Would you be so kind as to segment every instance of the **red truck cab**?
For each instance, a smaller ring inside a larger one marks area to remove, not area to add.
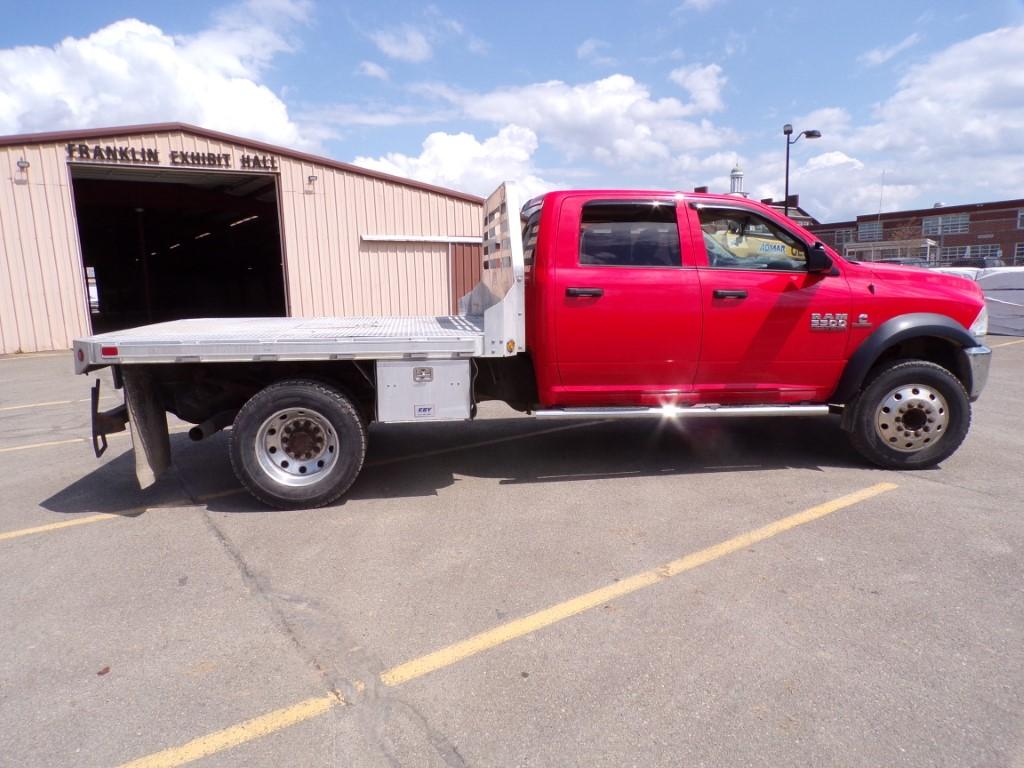
[[[526,205],[524,234],[527,342],[536,370],[539,400],[547,406],[751,404],[832,402],[853,353],[894,318],[910,315],[938,315],[965,345],[967,330],[984,310],[984,295],[973,282],[924,270],[847,261],[794,222],[766,206],[739,197],[642,191],[576,191],[551,193]],[[949,334],[945,331],[931,343],[940,347]],[[949,342],[948,357],[953,361],[955,344]]]
[[[969,429],[971,404],[986,384],[991,352],[977,338],[988,332],[984,293],[972,281],[915,268],[847,261],[793,221],[766,206],[737,196],[601,190],[550,193],[525,205],[523,230],[527,345],[532,356],[541,415],[611,408],[641,408],[670,415],[779,415],[787,413],[837,413],[855,448],[873,463],[894,469],[932,466],[954,453]]]

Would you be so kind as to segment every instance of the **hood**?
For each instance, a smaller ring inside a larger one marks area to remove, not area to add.
[[[975,281],[968,277],[937,272],[927,268],[903,265],[866,262],[861,262],[858,266],[870,273],[875,279],[889,283],[898,283],[916,286],[929,286],[939,288],[943,290],[961,293],[971,297],[979,297],[984,294]]]

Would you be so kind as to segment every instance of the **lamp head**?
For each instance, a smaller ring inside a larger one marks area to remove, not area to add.
[[[785,124],[783,127],[783,131],[784,135],[788,136],[792,134],[793,130],[793,128],[791,124]]]
[[[811,129],[813,130],[807,130],[802,133],[806,138],[811,139],[820,138],[822,134],[819,130]]]

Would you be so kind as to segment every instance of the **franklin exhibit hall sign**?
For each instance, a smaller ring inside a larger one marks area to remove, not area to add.
[[[107,162],[125,164],[163,165],[159,150],[140,147],[75,143],[69,143],[65,145],[68,161]],[[233,156],[228,153],[218,153],[175,150],[170,150],[166,165],[180,167],[219,168],[233,168]],[[274,171],[278,170],[278,161],[274,155],[242,153],[238,158],[238,167],[245,170],[263,170]]]

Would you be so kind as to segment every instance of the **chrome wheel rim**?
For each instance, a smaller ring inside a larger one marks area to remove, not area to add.
[[[931,446],[940,441],[948,428],[949,410],[946,400],[936,389],[919,384],[909,384],[893,389],[881,401],[876,411],[875,422],[876,433],[889,448],[906,453],[913,453]]]
[[[326,417],[314,410],[307,408],[290,408],[277,411],[264,421],[257,434],[255,449],[257,459],[264,472],[277,482],[292,487],[308,486],[323,480],[336,467],[339,448],[337,434]]]

